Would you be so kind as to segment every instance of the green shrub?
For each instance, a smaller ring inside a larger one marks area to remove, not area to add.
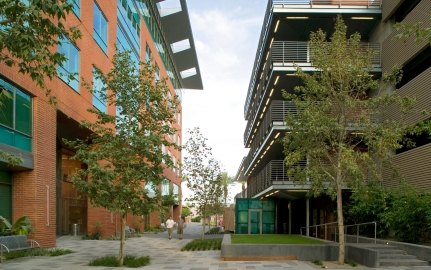
[[[384,218],[384,213],[388,211],[391,207],[393,198],[391,194],[382,188],[380,184],[372,182],[365,188],[357,191],[352,194],[350,202],[345,207],[345,224],[355,224],[375,221],[378,223],[377,232],[377,237],[387,237],[390,229],[389,226]],[[365,236],[374,237],[374,227],[361,227],[361,235]]]
[[[145,266],[149,264],[151,259],[147,256],[146,256],[137,257],[135,256],[128,255],[124,257],[124,263],[123,261],[124,266],[134,268]],[[120,267],[117,257],[113,256],[107,256],[99,258],[90,261],[89,266],[97,266],[116,267]]]
[[[346,224],[351,224],[376,221],[378,225],[378,237],[383,237],[394,236],[396,240],[413,243],[425,242],[429,240],[431,233],[431,194],[421,194],[406,184],[401,185],[398,189],[389,191],[384,189],[379,184],[372,184],[365,189],[358,191],[352,194],[350,203],[346,207]],[[361,228],[361,235],[369,236],[373,236],[375,230],[370,226],[369,228]]]
[[[49,252],[49,256],[59,256],[68,254],[73,253],[73,251],[69,249],[65,249],[55,248],[54,249],[50,249]]]
[[[222,239],[202,239],[204,240],[198,239],[196,239],[186,244],[181,250],[182,251],[193,251],[198,250],[196,251],[213,250],[219,250],[221,249],[221,245]]]
[[[32,226],[30,218],[27,216],[23,216],[19,218],[16,222],[12,224],[5,218],[1,216],[0,217],[0,236],[3,235],[27,235],[31,233],[32,231]]]
[[[34,248],[36,249],[31,249],[15,251],[12,251],[8,253],[3,253],[4,256],[6,260],[9,260],[23,257],[34,256],[58,256],[73,253],[73,251],[68,249],[64,249],[56,248],[52,249],[40,248]]]
[[[197,217],[194,217],[190,220],[193,222],[200,222],[201,221],[201,217],[199,216],[195,216]]]
[[[208,231],[204,234],[210,235],[208,234],[219,234],[224,233],[220,231],[220,227],[214,227],[212,228]]]
[[[425,238],[431,231],[431,194],[419,194],[412,189],[404,188],[402,192],[399,191],[394,194],[394,198],[392,206],[384,215],[385,220],[389,225],[394,234],[394,235],[397,240],[413,243],[417,243],[425,240]]]

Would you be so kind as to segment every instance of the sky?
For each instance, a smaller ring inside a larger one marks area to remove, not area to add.
[[[228,172],[229,176],[235,176],[242,160],[248,151],[243,145],[243,135],[246,123],[243,110],[259,39],[264,15],[267,4],[267,0],[187,0],[187,4],[203,83],[205,90],[184,90],[183,95],[182,107],[183,119],[183,145],[187,139],[187,130],[199,126],[203,135],[208,139],[208,143],[212,148],[213,157],[221,163],[223,170]],[[238,185],[233,187],[230,196],[233,196],[241,190]]]

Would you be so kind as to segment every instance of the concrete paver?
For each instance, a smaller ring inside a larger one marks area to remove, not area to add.
[[[184,252],[180,251],[181,247],[193,239],[199,238],[202,228],[199,224],[193,223],[188,225],[185,231],[183,240],[179,240],[175,234],[173,239],[169,240],[166,232],[155,234],[146,234],[142,237],[128,239],[126,243],[126,254],[141,256],[150,256],[151,260],[151,264],[139,269],[154,270],[172,270],[176,269],[187,270],[263,270],[281,269],[308,270],[323,269],[309,262],[297,261],[293,260],[287,261],[223,261],[220,257],[220,251],[194,251]],[[75,253],[56,257],[32,257],[22,258],[4,262],[0,264],[0,269],[17,270],[34,270],[57,269],[64,270],[87,269],[117,269],[119,268],[101,267],[91,267],[87,265],[90,260],[107,255],[118,255],[119,241],[103,240],[84,240],[68,236],[57,238],[57,247],[71,249]],[[359,270],[370,269],[362,266],[356,267],[345,266],[341,267],[335,264],[328,263],[328,269],[346,270],[357,269]],[[389,269],[400,270],[407,270],[407,268],[399,267],[375,268],[377,270]],[[430,270],[431,267],[423,268],[424,267],[413,268],[409,267],[408,269],[421,270]]]

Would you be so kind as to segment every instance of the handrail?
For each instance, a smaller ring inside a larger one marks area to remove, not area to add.
[[[382,3],[382,0],[272,0],[273,4],[282,5],[310,5],[312,8],[315,4],[316,6],[323,5],[334,5],[339,7],[348,6],[364,6],[368,8],[371,7],[381,7]]]
[[[353,224],[349,225],[344,225],[345,236],[345,240],[347,236],[347,229],[350,227],[356,227],[356,243],[359,243],[359,227],[361,226],[373,224],[374,226],[374,242],[376,245],[377,241],[377,223],[378,222],[374,221],[373,222],[369,222]],[[307,227],[310,228],[314,227],[315,229],[315,238],[318,238],[318,227],[320,227],[324,226],[325,230],[325,240],[329,240],[327,238],[327,225],[338,224],[338,222],[333,222],[329,223],[315,225],[311,225]],[[337,242],[337,231],[338,227],[336,227],[335,230],[335,237],[334,242]],[[302,230],[307,228],[306,226],[300,228],[300,234],[303,235],[303,231]]]
[[[257,113],[265,106],[263,98],[267,95],[268,87],[267,86],[268,82],[267,78],[271,72],[271,69],[275,66],[289,66],[293,67],[298,64],[304,64],[312,66],[311,51],[309,44],[309,42],[297,41],[274,41],[272,46],[269,52],[267,60],[263,63],[264,69],[262,78],[255,82],[256,84],[256,88],[253,83],[253,92],[250,88],[248,94],[245,106],[246,108],[245,115],[248,120],[246,130],[244,136],[244,144],[247,144],[250,138],[250,134],[251,130],[259,120]],[[381,67],[381,44],[368,42],[360,42],[360,50],[370,50],[374,52],[372,62],[373,67]],[[255,93],[252,101],[251,97],[252,93]]]
[[[350,227],[356,226],[356,243],[359,243],[359,226],[365,225],[374,224],[374,243],[376,244],[377,237],[376,239],[377,232],[377,222],[375,221],[373,222],[360,223],[356,224],[348,225],[343,226],[345,227],[346,234],[344,235],[347,235],[347,228]]]
[[[252,97],[254,92],[254,89],[257,83],[257,78],[261,62],[264,56],[263,44],[267,37],[269,30],[270,32],[269,26],[273,16],[273,8],[277,5],[288,5],[290,9],[296,7],[300,8],[304,8],[304,5],[310,8],[322,8],[326,6],[333,8],[333,7],[340,8],[348,8],[352,7],[357,8],[362,6],[368,8],[382,8],[382,0],[269,0],[265,13],[265,16],[263,20],[262,27],[257,49],[253,67],[254,67],[251,76],[248,89],[248,93],[244,105],[244,116],[247,117],[247,112],[252,101]]]

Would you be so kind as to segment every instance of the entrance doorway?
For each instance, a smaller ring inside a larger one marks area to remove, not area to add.
[[[71,176],[82,166],[81,162],[75,160],[71,160],[72,153],[63,150],[61,154],[61,173],[60,190],[61,197],[58,201],[59,205],[60,224],[59,225],[61,235],[67,235],[75,233],[73,228],[76,228],[78,234],[85,234],[87,231],[87,198],[76,190],[71,181]]]
[[[249,229],[248,233],[251,234],[262,234],[262,210],[260,209],[249,209],[249,215],[248,227]]]

